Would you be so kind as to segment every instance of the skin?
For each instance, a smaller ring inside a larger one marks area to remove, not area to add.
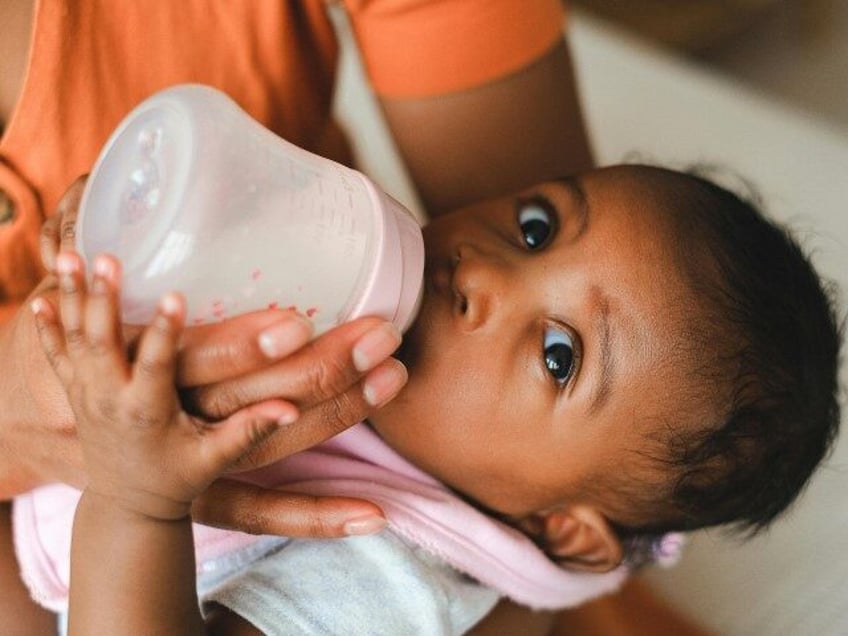
[[[300,426],[297,431],[271,438],[244,462],[243,469],[270,463],[278,452],[286,454],[309,446],[338,432],[364,416],[375,406],[366,401],[364,387],[371,383],[380,401],[389,399],[405,381],[406,370],[388,357],[400,341],[385,322],[370,317],[353,321],[313,341],[309,324],[291,311],[263,311],[241,316],[220,324],[187,329],[182,340],[176,380],[182,399],[193,411],[212,419],[221,419],[247,405],[274,397],[284,398],[298,408]],[[6,437],[22,447],[32,446],[32,453],[17,457],[10,452],[15,447],[8,443],[9,462],[2,465],[11,478],[0,480],[2,487],[13,494],[57,479],[78,487],[84,485],[86,477],[74,435],[74,418],[58,380],[48,371],[50,363],[39,345],[31,311],[20,311],[12,322],[0,328],[0,346],[6,346],[17,369],[0,384],[10,424]],[[42,258],[49,270],[54,270],[57,250],[72,248],[74,241],[73,227],[84,183],[81,179],[68,190],[56,213],[42,230]],[[57,279],[53,271],[31,295],[56,299]],[[273,337],[278,347],[272,356],[260,345],[265,336]],[[321,536],[341,536],[338,520],[328,524]],[[358,500],[358,515],[379,512],[375,506]],[[353,363],[354,350],[368,360],[358,368]],[[226,521],[209,516],[208,522],[226,525]],[[138,330],[126,332],[130,340],[137,338]],[[319,515],[309,523],[318,531]],[[40,443],[28,439],[36,430]],[[18,395],[27,395],[27,400],[15,400]],[[290,530],[303,534],[294,524]],[[382,346],[373,346],[376,337]]]
[[[0,85],[0,131],[4,128],[10,117],[16,103],[19,92],[23,83],[26,66],[33,13],[31,0],[23,2],[19,0],[13,0],[0,3],[0,22],[3,26],[3,36],[0,40]]]
[[[567,185],[553,181],[512,196],[477,205],[443,217],[424,228],[427,252],[426,291],[421,312],[400,353],[410,367],[410,380],[397,399],[369,418],[377,432],[402,455],[482,506],[529,528],[529,521],[556,518],[557,532],[561,523],[582,523],[611,541],[604,519],[632,523],[646,520],[622,517],[622,503],[608,493],[597,495],[586,487],[614,469],[650,484],[659,477],[634,451],[651,451],[646,440],[671,407],[668,388],[678,385],[682,370],[673,361],[674,335],[682,330],[677,308],[687,293],[670,249],[663,217],[638,169],[622,167],[587,173]],[[520,226],[521,212],[531,208],[543,199],[557,228],[543,246],[529,250]],[[545,366],[544,337],[574,343],[574,373],[558,383]],[[609,313],[611,387],[601,405],[593,409],[604,365],[601,318],[604,307]],[[594,517],[571,519],[573,511],[594,511]],[[610,567],[620,555],[609,552]]]
[[[589,567],[614,565],[620,557],[606,542],[595,522],[606,514],[605,500],[583,498],[581,486],[604,470],[627,468],[644,442],[643,422],[659,415],[666,404],[658,397],[674,378],[666,361],[668,336],[679,328],[670,310],[680,295],[661,215],[636,169],[618,168],[589,173],[574,181],[543,184],[518,195],[467,208],[440,220],[438,232],[428,231],[427,295],[404,352],[414,374],[401,396],[370,417],[375,428],[395,449],[479,503],[517,519],[569,519],[575,529],[562,552]],[[192,502],[243,454],[291,422],[290,404],[276,399],[248,406],[213,427],[184,411],[174,387],[185,308],[181,296],[164,296],[154,322],[143,332],[134,358],[129,358],[118,319],[120,264],[108,255],[95,260],[91,287],[86,286],[81,258],[64,251],[57,261],[60,284],[58,308],[42,297],[33,304],[40,340],[75,412],[89,477],[74,522],[69,633],[149,632],[253,634],[256,629],[230,612],[213,612],[208,627],[198,613],[191,522]],[[615,372],[607,399],[590,414],[601,366],[598,329],[601,295],[610,309]],[[538,358],[552,327],[580,350],[578,362],[555,381]],[[525,222],[528,208],[544,210],[552,232],[529,250]],[[492,393],[504,396],[497,408],[489,406]],[[127,470],[126,466],[156,466],[155,470]]]
[[[564,39],[548,53],[528,67],[503,79],[468,91],[428,98],[398,100],[382,99],[380,103],[393,137],[429,214],[434,217],[473,203],[512,193],[541,181],[578,173],[595,167],[584,122],[568,45]]]
[[[538,180],[591,168],[592,157],[583,122],[567,45],[558,45],[533,65],[489,85],[438,98],[381,100],[385,117],[431,216],[470,202],[500,195]],[[352,352],[357,343],[382,326],[368,318],[324,335],[293,360],[269,358],[256,347],[262,331],[285,326],[292,318],[272,311],[230,320],[212,331],[186,333],[178,364],[177,381],[197,411],[215,419],[229,415],[250,403],[280,396],[279,386],[285,381],[285,397],[299,406],[301,415],[297,433],[277,434],[250,453],[249,462],[266,463],[357,422],[373,408],[363,400],[363,385],[370,380],[397,391],[406,376],[384,358],[365,373],[352,365]],[[0,414],[0,496],[8,498],[40,484],[58,480],[82,487],[87,477],[70,407],[39,349],[31,313],[24,309],[0,327],[0,400],[5,407]],[[214,524],[256,532],[338,537],[349,520],[379,517],[379,509],[366,502],[312,499],[215,482],[195,504],[196,517]],[[0,129],[9,121],[24,81],[34,3],[30,0],[0,2],[0,48]],[[504,607],[514,623],[524,613],[527,629],[539,622],[526,610]],[[55,299],[56,281],[51,277],[35,292]],[[501,633],[498,621],[485,621],[474,630],[479,633]],[[53,236],[43,252],[46,264],[54,257],[59,242]],[[13,606],[3,615],[22,616]],[[59,228],[60,214],[54,214],[53,230]],[[481,167],[479,156],[492,159]]]
[[[567,46],[563,43],[526,68],[488,85],[437,98],[387,99],[380,101],[392,132],[432,215],[468,202],[501,195],[543,177],[569,173],[591,167],[592,160],[577,98]],[[363,382],[391,372],[381,365],[364,373],[352,366],[352,347],[378,324],[365,320],[325,336],[294,363],[264,356],[255,343],[262,331],[291,319],[279,312],[264,312],[226,322],[213,332],[188,331],[177,378],[198,411],[212,417],[222,417],[250,403],[275,396],[282,380],[290,387],[292,376],[304,379],[283,396],[301,405],[302,421],[330,420],[333,424],[321,428],[324,434],[359,420],[372,409],[362,398]],[[9,365],[0,372],[0,398],[5,407],[0,414],[0,497],[8,498],[41,484],[59,480],[79,486],[86,480],[80,452],[75,440],[73,416],[38,347],[31,315],[23,310],[0,326],[0,364]],[[24,82],[34,10],[33,0],[11,0],[0,5],[0,24],[4,25],[0,63],[0,126],[10,119]],[[60,240],[72,245],[73,220],[82,189],[78,182],[45,224],[42,253],[45,264],[50,268]],[[288,449],[270,442],[253,455],[258,463],[268,463]],[[238,513],[218,507],[223,518],[209,518],[210,522],[240,526],[247,521]],[[55,278],[47,278],[36,293],[55,294]],[[317,528],[327,523],[317,507],[311,524]],[[265,531],[283,532],[289,530],[279,522]],[[403,382],[402,372],[395,368],[395,389]],[[462,121],[462,135],[450,126]],[[297,442],[317,441],[320,433]],[[479,156],[493,159],[481,167]],[[426,140],[416,135],[428,129]],[[457,139],[467,137],[467,143],[457,144]]]
[[[56,323],[54,307],[42,297],[33,306],[43,347],[68,396],[77,421],[89,477],[77,510],[73,533],[69,633],[145,633],[154,625],[149,614],[161,611],[165,633],[203,633],[203,622],[198,611],[195,588],[191,509],[194,500],[239,457],[281,427],[296,421],[297,412],[283,400],[269,400],[248,407],[213,425],[184,411],[175,388],[178,345],[185,318],[184,301],[175,294],[164,297],[152,325],[143,331],[133,362],[122,336],[118,310],[119,263],[111,257],[96,258],[90,290],[86,290],[81,259],[74,252],[63,252],[57,259],[60,287],[61,331]],[[139,589],[142,602],[154,602],[158,610],[144,610],[121,591],[129,587]],[[167,592],[152,583],[161,575],[173,583]],[[115,563],[127,564],[130,569],[110,574]],[[148,557],[142,557],[140,550],[150,548]],[[156,467],[152,470],[135,470],[140,466]]]

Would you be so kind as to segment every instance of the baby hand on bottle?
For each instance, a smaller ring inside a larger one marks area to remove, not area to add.
[[[129,350],[121,334],[119,313],[120,265],[112,256],[101,256],[94,260],[92,283],[86,284],[83,260],[73,251],[62,251],[55,260],[59,281],[58,313],[48,300],[39,297],[32,303],[42,347],[66,391],[76,419],[88,475],[87,489],[110,499],[126,510],[158,519],[179,519],[188,516],[193,500],[242,455],[273,433],[280,425],[292,422],[299,416],[295,406],[283,400],[270,400],[245,407],[221,422],[211,422],[189,415],[181,408],[175,388],[176,360],[185,317],[185,306],[182,297],[174,293],[163,295],[152,323],[143,332],[133,352]]]

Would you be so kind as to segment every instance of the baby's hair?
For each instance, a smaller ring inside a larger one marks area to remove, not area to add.
[[[696,300],[686,327],[692,402],[709,396],[715,420],[670,424],[664,436],[664,465],[674,476],[667,489],[658,489],[652,506],[661,521],[620,528],[625,547],[632,544],[636,552],[644,552],[646,540],[672,530],[687,530],[720,525],[751,535],[765,528],[796,499],[831,448],[839,427],[838,372],[843,328],[836,316],[833,288],[824,283],[788,230],[765,218],[754,198],[742,197],[712,182],[697,169],[684,173],[658,168],[637,166],[657,188],[664,207],[669,210],[678,259]]]

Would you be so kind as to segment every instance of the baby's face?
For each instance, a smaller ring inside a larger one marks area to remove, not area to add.
[[[670,234],[658,205],[633,168],[614,168],[590,173],[572,181],[545,183],[514,196],[479,204],[437,219],[424,229],[427,258],[425,292],[420,315],[405,339],[401,355],[410,367],[410,381],[400,395],[370,420],[380,435],[402,455],[454,488],[493,510],[518,517],[564,503],[590,503],[603,508],[603,502],[586,501],[585,486],[598,475],[646,463],[636,452],[647,449],[648,423],[659,424],[675,392],[674,333],[680,333],[680,305],[688,298],[668,243]]]

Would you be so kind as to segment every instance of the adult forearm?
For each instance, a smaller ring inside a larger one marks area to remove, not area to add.
[[[582,172],[593,167],[594,162],[583,118],[576,80],[567,43],[563,41],[557,44],[543,57],[516,73],[482,86],[452,94],[412,99],[383,99],[381,103],[393,135],[429,214],[435,215],[484,199],[505,195],[546,180]]]
[[[81,499],[75,516],[72,545],[69,635],[110,634],[204,634],[204,627],[197,602],[194,551],[191,523],[188,517],[175,521],[158,520],[116,506],[112,500],[86,491]]]
[[[492,611],[468,632],[468,636],[499,636],[503,634],[520,634],[524,636],[550,636],[554,620],[554,614],[546,611],[536,611],[524,606],[520,606],[505,598],[499,602]]]

